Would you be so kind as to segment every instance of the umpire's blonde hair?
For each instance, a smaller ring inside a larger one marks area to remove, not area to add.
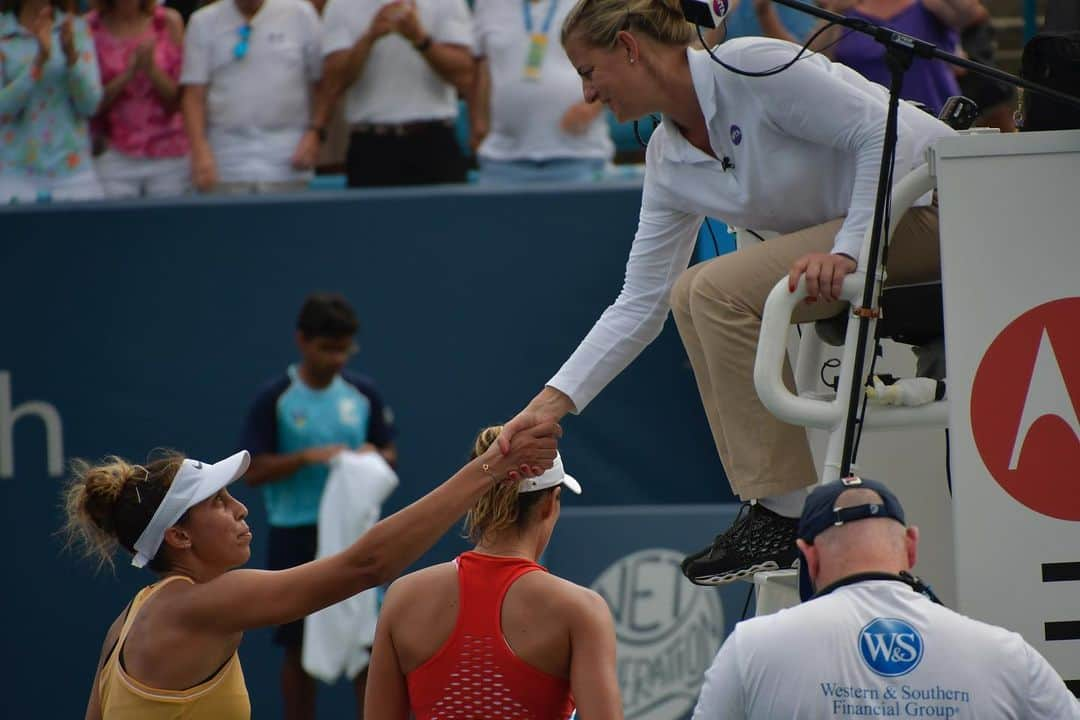
[[[613,47],[618,33],[625,30],[643,34],[663,44],[684,47],[690,44],[693,38],[693,26],[684,19],[679,0],[579,0],[565,18],[561,32],[561,41],[565,45],[571,36],[578,36],[590,45],[608,48]]]

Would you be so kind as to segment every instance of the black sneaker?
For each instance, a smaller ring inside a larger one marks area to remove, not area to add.
[[[732,525],[714,539],[711,545],[685,558],[681,564],[684,575],[692,582],[699,585],[720,585],[751,576],[757,572],[798,567],[798,551],[795,544],[798,522],[798,518],[786,518],[771,511],[756,503],[744,503]]]

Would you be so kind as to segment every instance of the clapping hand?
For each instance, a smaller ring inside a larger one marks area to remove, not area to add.
[[[53,15],[51,6],[43,7],[34,19],[31,22],[30,28],[31,32],[37,41],[39,48],[37,62],[39,66],[44,64],[48,59],[51,53],[52,47],[52,39]]]
[[[414,45],[420,43],[424,38],[425,32],[419,18],[419,16],[415,0],[400,0],[401,9],[396,21],[396,31],[407,40]]]
[[[372,41],[377,40],[382,37],[395,30],[402,11],[404,0],[392,0],[381,7],[372,20],[366,33]]]
[[[61,24],[60,33],[61,46],[67,63],[70,66],[75,64],[78,58],[78,54],[74,38],[74,31],[73,24],[74,18],[72,14],[67,14]]]
[[[145,73],[149,73],[154,65],[154,55],[155,43],[151,40],[140,44],[135,50],[133,54],[133,62],[135,69],[143,71]]]

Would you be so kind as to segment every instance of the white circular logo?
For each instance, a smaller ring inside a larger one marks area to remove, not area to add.
[[[704,672],[711,664],[724,636],[724,615],[719,595],[716,589],[694,586],[685,579],[679,567],[683,554],[669,549],[656,548],[639,551],[621,558],[601,573],[591,587],[607,601],[614,619],[617,639],[617,671],[626,720],[666,720],[683,717],[693,708],[700,690]]]
[[[912,672],[923,658],[923,640],[916,628],[906,621],[894,618],[875,618],[859,632],[859,646],[863,660],[871,670],[884,677],[897,677]]]

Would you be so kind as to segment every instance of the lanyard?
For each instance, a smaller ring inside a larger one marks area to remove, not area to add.
[[[559,0],[549,0],[549,8],[542,27],[540,33],[546,36],[550,29]],[[531,11],[531,0],[522,0],[523,4],[524,22],[526,34],[533,35],[533,27]]]

